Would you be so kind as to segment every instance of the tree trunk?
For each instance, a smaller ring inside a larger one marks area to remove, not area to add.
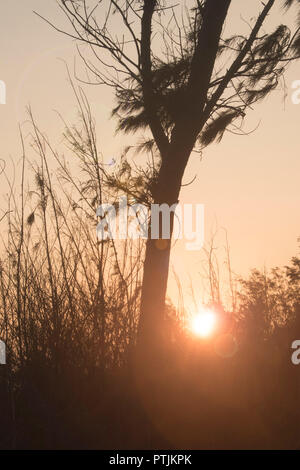
[[[172,233],[173,233],[174,213],[173,210],[170,214],[170,239],[162,239],[161,235],[162,223],[162,219],[159,220],[159,239],[151,239],[151,226],[149,229],[144,265],[144,270],[141,299],[141,312],[138,335],[138,342],[143,348],[152,351],[155,345],[159,346],[162,340],[163,334],[163,323],[168,276]],[[178,202],[182,179],[191,149],[188,145],[183,146],[181,141],[181,145],[174,151],[168,154],[173,156],[162,160],[162,165],[160,170],[156,193],[154,199],[154,204],[166,204],[170,207]]]
[[[163,243],[164,241],[149,239],[147,241],[142,291],[141,306],[141,315],[139,329],[139,339],[144,344],[160,343],[162,322],[161,320],[163,316],[168,276],[170,252],[170,240],[165,240],[165,246]],[[157,242],[161,242],[161,250],[159,246]]]

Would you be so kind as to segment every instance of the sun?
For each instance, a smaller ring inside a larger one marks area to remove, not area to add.
[[[216,314],[213,312],[209,310],[205,310],[193,316],[191,320],[191,329],[194,334],[199,337],[204,338],[209,337],[214,331],[216,324]]]

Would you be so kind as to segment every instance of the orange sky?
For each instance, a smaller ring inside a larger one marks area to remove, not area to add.
[[[181,202],[205,203],[205,232],[207,241],[216,224],[227,229],[231,252],[232,266],[237,273],[245,275],[251,268],[286,264],[297,251],[297,238],[300,234],[300,195],[299,186],[300,166],[298,136],[299,132],[300,105],[293,105],[291,101],[291,83],[295,80],[300,80],[300,62],[291,66],[286,76],[288,95],[284,103],[282,90],[276,91],[247,116],[245,130],[250,130],[261,124],[252,135],[240,137],[227,133],[220,145],[213,145],[206,149],[201,163],[197,154],[192,155],[183,182],[187,182],[197,175],[196,182],[182,190]],[[60,144],[63,127],[54,110],[58,111],[70,122],[76,120],[76,110],[62,59],[68,63],[72,70],[76,54],[74,41],[54,31],[33,14],[34,9],[64,26],[64,21],[54,1],[26,0],[11,0],[1,6],[0,29],[0,80],[5,81],[7,88],[7,105],[0,105],[0,157],[6,159],[10,157],[17,164],[21,155],[18,137],[18,124],[26,119],[25,106],[30,103],[40,125],[47,133],[54,143]],[[114,98],[109,90],[99,87],[86,87],[86,91],[90,101],[97,124],[98,139],[105,158],[118,157],[125,142],[133,142],[134,137],[114,136],[115,122],[109,118]],[[204,252],[186,252],[181,242],[177,242],[172,254],[172,262],[185,287],[191,277],[195,291],[201,283],[200,274]],[[234,0],[232,10],[232,22],[227,25],[228,30],[238,31],[246,26],[240,17],[250,18],[259,2],[255,0],[245,7],[246,2]],[[224,237],[220,234],[217,243],[221,255]],[[275,23],[280,21],[280,15],[275,13],[273,19]],[[290,15],[282,18],[282,22],[290,23]],[[175,290],[171,279],[170,292]]]

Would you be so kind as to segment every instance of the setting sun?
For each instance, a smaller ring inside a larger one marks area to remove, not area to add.
[[[210,336],[213,332],[215,328],[216,320],[216,316],[214,312],[207,310],[204,311],[200,313],[199,313],[192,318],[191,323],[191,329],[194,334],[200,337],[204,338]]]

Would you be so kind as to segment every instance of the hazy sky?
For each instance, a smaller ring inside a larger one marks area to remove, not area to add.
[[[182,189],[181,202],[195,202],[205,204],[205,225],[206,241],[215,225],[227,228],[233,268],[237,273],[246,274],[250,268],[286,264],[297,251],[297,238],[300,234],[300,199],[299,182],[300,170],[299,147],[299,129],[300,107],[291,103],[291,83],[295,80],[300,80],[300,62],[291,66],[286,76],[288,95],[284,102],[282,90],[276,91],[247,116],[245,131],[253,129],[259,124],[258,130],[248,136],[237,136],[227,133],[220,144],[211,146],[205,151],[201,163],[197,154],[192,155],[184,180],[186,183],[197,174],[196,182]],[[58,111],[70,122],[76,120],[76,111],[72,94],[67,79],[64,61],[68,63],[72,69],[76,53],[74,41],[56,32],[31,12],[36,9],[43,15],[64,25],[62,14],[53,0],[11,0],[1,5],[0,30],[0,80],[5,81],[7,88],[7,105],[0,105],[0,157],[18,162],[21,154],[18,136],[18,124],[26,120],[25,107],[30,103],[41,128],[45,130],[54,143],[60,144],[63,127],[54,110]],[[114,136],[115,121],[108,118],[114,101],[110,90],[99,87],[87,87],[86,91],[90,101],[97,124],[98,139],[105,158],[118,157],[124,144],[124,136]],[[199,274],[203,252],[186,252],[181,243],[177,243],[172,255],[172,263],[185,284],[190,275],[196,290],[200,282]],[[249,7],[239,0],[234,0],[232,11],[232,21],[228,27],[234,31],[244,27],[241,17],[250,18],[258,2],[254,0]],[[280,21],[290,23],[291,16],[280,18],[281,12],[273,17],[275,23]],[[218,241],[219,248],[225,241],[220,234]],[[77,58],[79,69],[81,61]]]

